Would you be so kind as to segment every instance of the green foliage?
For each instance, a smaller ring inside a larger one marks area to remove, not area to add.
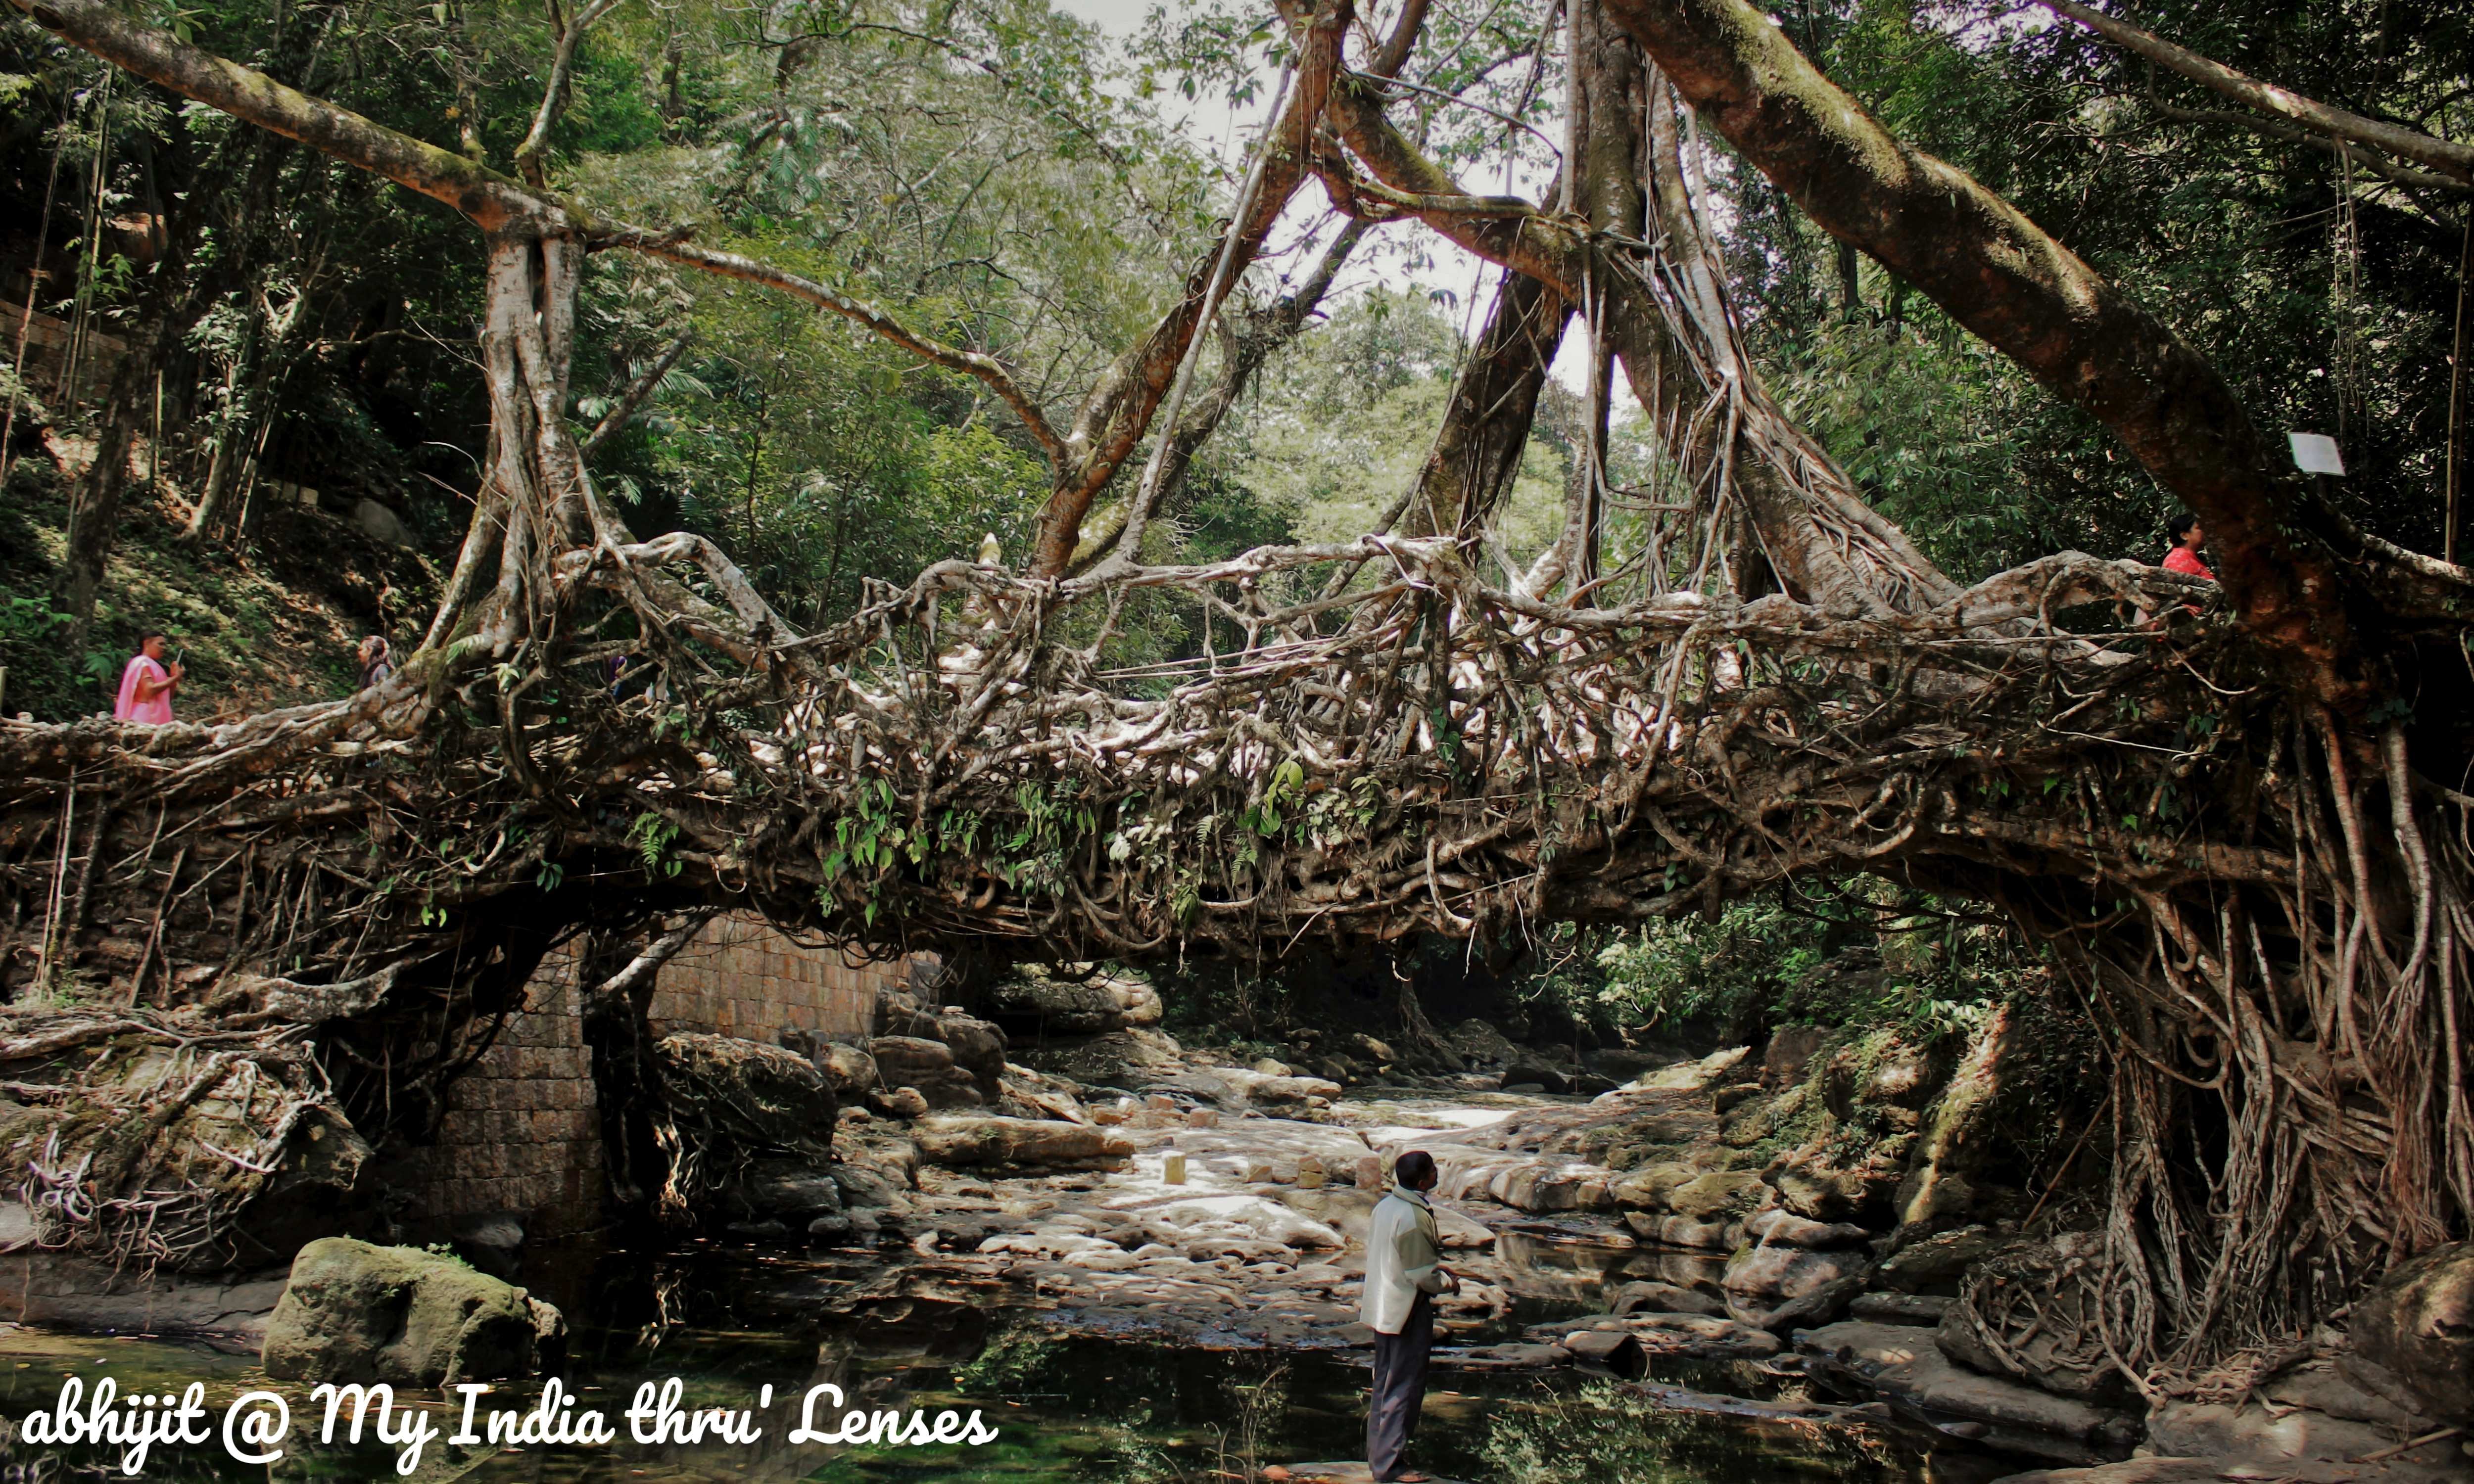
[[[2171,108],[2240,119],[2223,98],[2157,71],[2072,24],[2021,25],[1985,7],[1927,5],[1920,0],[1836,0],[1782,12],[1787,36],[1897,132],[2000,192],[2209,357],[2271,438],[2285,427],[2342,434],[2349,474],[2331,491],[2354,517],[2418,549],[2438,550],[2437,488],[2448,393],[2445,373],[2456,307],[2462,214],[2361,174],[2344,182],[2331,157],[2236,123],[2174,117]],[[2171,506],[2135,461],[2094,422],[1982,347],[1869,260],[1846,259],[1858,292],[1847,301],[1838,250],[1756,172],[1729,159],[1712,182],[1739,206],[1729,255],[1751,329],[1778,388],[1881,508],[1954,576],[1969,579],[2060,548],[2155,560]],[[2143,5],[2138,23],[2261,79],[2457,138],[2474,122],[2463,72],[2474,22],[2462,7],[2389,8],[2273,2],[2232,10],[2187,0]]]
[[[1838,892],[1773,891],[1727,904],[1713,922],[1695,915],[1617,931],[1557,930],[1537,956],[1544,967],[1531,972],[1520,993],[1548,999],[1613,1033],[1744,1043],[1783,1023],[1896,1028],[1911,1039],[1928,1041],[1968,1034],[1988,1005],[2016,993],[2038,974],[2033,958],[2009,929],[1965,916],[1953,904],[1864,878]]]
[[[684,863],[669,857],[669,848],[680,832],[680,826],[657,812],[647,811],[639,815],[631,824],[626,838],[628,845],[638,851],[643,868],[648,878],[664,875],[674,876],[680,874]]]

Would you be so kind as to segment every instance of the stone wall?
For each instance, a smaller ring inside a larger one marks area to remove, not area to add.
[[[833,949],[804,948],[756,917],[718,917],[662,970],[647,1015],[657,1034],[692,1030],[778,1044],[784,1031],[811,1031],[830,1040],[871,1036],[877,998],[881,991],[909,991],[915,976],[924,984],[935,956],[923,953],[889,961],[854,963]]]
[[[512,1215],[533,1239],[579,1231],[599,1224],[604,1187],[600,1117],[583,1029],[583,996],[573,959],[561,953],[546,959],[496,1043],[452,1088],[437,1144],[415,1153],[397,1180],[414,1196],[408,1221],[429,1240],[488,1217]],[[854,965],[835,951],[803,948],[754,917],[718,917],[661,971],[648,1013],[655,1034],[695,1030],[778,1044],[785,1031],[810,1031],[831,1038],[869,1036],[879,992],[933,982],[934,955]]]
[[[572,1232],[598,1224],[604,1183],[598,1106],[583,1034],[583,994],[570,955],[548,957],[527,988],[524,1008],[510,1017],[494,1045],[452,1088],[436,1145],[418,1153],[407,1182],[415,1191],[414,1226],[451,1229],[477,1218],[512,1214],[534,1238]]]

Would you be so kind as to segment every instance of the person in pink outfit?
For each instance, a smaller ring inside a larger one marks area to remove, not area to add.
[[[150,631],[142,636],[138,653],[130,659],[124,669],[114,712],[115,720],[160,726],[173,722],[172,696],[183,674],[182,662],[165,660],[166,640],[162,633]]]

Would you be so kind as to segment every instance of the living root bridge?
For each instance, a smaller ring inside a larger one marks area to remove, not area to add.
[[[736,901],[827,939],[884,948],[975,939],[1043,957],[1278,950],[1307,937],[1386,941],[1422,930],[1505,943],[1554,920],[1618,922],[1692,910],[1790,876],[1872,872],[2000,902],[2047,942],[2119,1045],[2111,1136],[2122,1181],[2111,1233],[2110,1341],[2141,1376],[2193,1376],[2259,1336],[2294,1332],[2404,1251],[2443,1239],[2474,1207],[2474,1131],[2464,1085],[2466,798],[2414,775],[2399,724],[2367,754],[2264,684],[2240,633],[2179,608],[2203,589],[2157,569],[2067,554],[1997,577],[1923,614],[1848,619],[1776,595],[1746,604],[1673,592],[1616,609],[1573,609],[1478,582],[1449,539],[1367,539],[1346,547],[1264,549],[1212,568],[1129,567],[1060,585],[949,562],[819,635],[739,634],[748,669],[682,632],[646,627],[623,695],[610,695],[601,627],[647,590],[630,562],[698,560],[662,543],[602,549],[562,566],[573,638],[529,642],[516,663],[409,675],[357,715],[429,718],[408,741],[327,730],[342,705],[264,719],[246,739],[199,728],[0,730],[9,991],[311,1038],[354,1125],[382,1139],[471,1054],[553,937],[592,924],[623,929],[691,902]],[[1199,609],[1211,652],[1191,661],[1112,666],[1113,615],[1142,596]],[[2073,635],[2050,617],[2098,600],[2166,609],[2168,630]],[[21,1080],[85,1085],[66,1055],[27,1057]]]

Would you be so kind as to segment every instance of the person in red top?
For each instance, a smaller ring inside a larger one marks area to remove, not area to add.
[[[2217,581],[2214,571],[2197,555],[2204,542],[2204,532],[2196,516],[2186,511],[2172,516],[2167,524],[2171,545],[2160,563],[2165,569],[2180,574],[2200,578],[2212,583]],[[2161,613],[2145,620],[2148,626],[2160,625],[2166,620]],[[2183,606],[2194,615],[2202,611],[2196,603],[2188,603]]]
[[[2211,582],[2217,581],[2215,575],[2197,555],[2204,542],[2204,532],[2195,515],[2185,512],[2174,515],[2167,524],[2171,546],[2160,564],[2168,570],[2201,578]]]

